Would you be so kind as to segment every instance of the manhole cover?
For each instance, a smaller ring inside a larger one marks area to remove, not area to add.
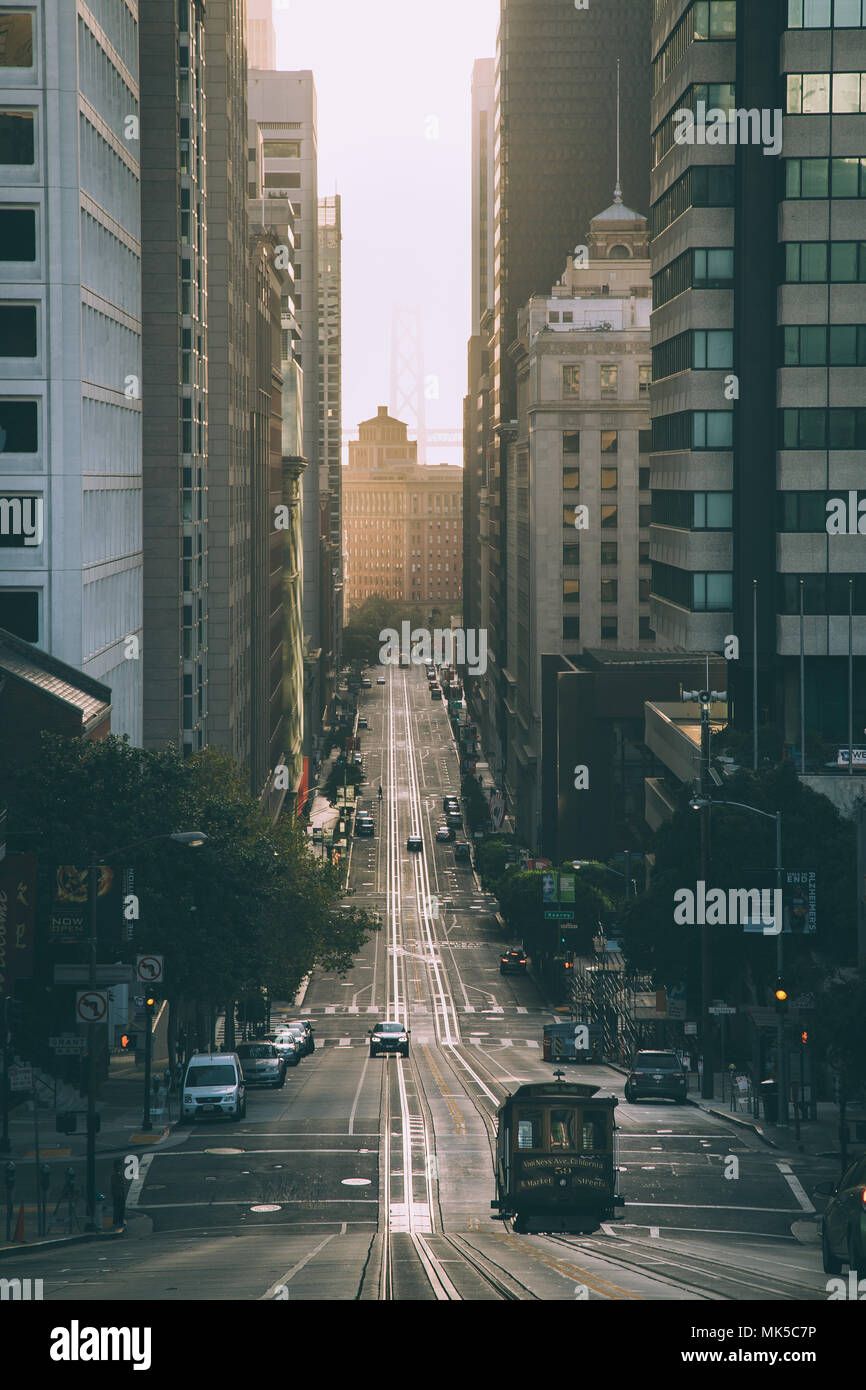
[[[371,1180],[367,1178],[349,1178],[342,1180],[342,1185],[357,1186],[361,1186],[370,1185]]]
[[[278,1204],[259,1204],[251,1207],[249,1211],[256,1213],[263,1213],[276,1212],[281,1210],[281,1206]]]
[[[230,1147],[217,1147],[204,1149],[204,1153],[218,1155],[236,1155],[245,1152],[243,1149]]]

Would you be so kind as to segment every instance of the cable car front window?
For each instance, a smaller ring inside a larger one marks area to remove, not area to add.
[[[541,1149],[543,1145],[542,1137],[543,1133],[541,1110],[524,1110],[518,1113],[517,1124],[517,1149],[524,1150]]]
[[[552,1108],[550,1114],[550,1144],[551,1150],[575,1150],[575,1112],[571,1109],[560,1109]]]

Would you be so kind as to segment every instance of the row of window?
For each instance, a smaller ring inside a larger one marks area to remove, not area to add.
[[[657,93],[667,78],[683,58],[693,42],[704,40],[731,40],[736,38],[736,0],[694,0],[676,26],[653,62],[653,94]],[[657,5],[657,10],[663,11],[667,0],[661,6]]]
[[[733,414],[729,411],[696,411],[677,413],[659,417],[652,422],[653,451],[657,453],[684,450],[730,450],[733,445]]]
[[[787,24],[789,28],[853,28],[866,26],[866,0],[788,0]]]
[[[599,435],[600,441],[600,450],[602,454],[618,454],[618,430],[602,430]],[[577,456],[580,452],[580,431],[568,431],[563,433],[562,440],[562,446],[563,456]],[[639,430],[639,453],[649,452],[651,448],[651,430]]]
[[[675,336],[653,348],[653,377],[656,382],[679,372],[692,369],[700,370],[729,369],[733,366],[733,330],[692,330]]]
[[[801,599],[804,616],[847,616],[850,604],[856,614],[866,612],[866,574],[859,573],[855,575],[819,573],[806,575],[784,574],[777,576],[776,612],[783,617],[800,614]],[[733,606],[733,576],[727,572],[693,573],[660,563],[653,563],[651,594],[693,612],[730,612]]]
[[[807,449],[820,450],[831,449],[866,449],[866,408],[787,408],[780,410],[779,447],[785,449]]]
[[[599,591],[601,603],[618,603],[618,579],[601,577],[599,581]],[[564,578],[562,582],[562,596],[564,604],[576,604],[580,602],[580,578]],[[638,599],[640,603],[648,603],[650,598],[650,578],[640,578],[638,582]]]
[[[580,467],[573,465],[565,465],[563,469],[563,491],[570,491],[579,490],[581,486],[580,477]],[[601,490],[616,490],[618,486],[618,468],[611,466],[602,466],[599,473]],[[639,468],[638,486],[640,491],[648,491],[650,487],[650,467]]]
[[[655,561],[652,565],[652,594],[689,611],[700,612],[730,611],[732,607],[732,574],[728,572],[692,572]]]
[[[563,617],[562,628],[563,639],[567,641],[580,641],[580,617],[567,615]],[[618,618],[602,616],[600,622],[600,640],[605,641],[618,640]],[[649,641],[654,640],[655,634],[650,625],[651,619],[642,615],[639,619],[639,639]]]
[[[782,328],[782,361],[785,366],[866,366],[866,325],[819,325],[787,325]]]
[[[600,398],[618,398],[619,388],[619,364],[600,364]],[[562,398],[581,398],[581,364],[570,364],[562,368]],[[638,364],[638,386],[640,395],[648,395],[651,378],[651,368],[649,364]]]
[[[618,542],[606,540],[600,542],[600,565],[605,566],[616,566],[618,562]],[[562,562],[565,567],[575,567],[580,565],[580,543],[568,543],[563,545],[562,552]],[[644,565],[650,563],[650,542],[642,539],[639,543],[639,564]]]
[[[674,146],[679,125],[679,113],[685,110],[690,111],[696,119],[699,113],[697,103],[703,103],[704,113],[721,109],[726,112],[736,110],[736,94],[735,83],[693,83],[677,100],[675,105],[667,114],[652,135],[652,160],[654,169]]]
[[[0,210],[0,261],[19,262],[36,262],[36,210],[3,206]]]
[[[815,199],[857,199],[866,197],[866,159],[859,157],[809,157],[783,160],[782,177],[783,183],[782,198],[792,200]]]
[[[732,165],[713,166],[701,165],[689,168],[652,207],[650,222],[651,237],[656,237],[688,210],[693,207],[734,207],[734,169]]]
[[[799,74],[788,74],[786,78],[786,114],[854,114],[866,111],[866,73],[856,72],[841,72],[825,73],[810,72]]]
[[[659,490],[653,493],[652,504],[652,520],[654,524],[689,530],[730,530],[732,526],[732,492],[695,492]]]
[[[727,289],[733,287],[734,267],[734,248],[701,248],[687,251],[673,260],[653,278],[653,307],[658,308],[689,289]]]
[[[780,492],[777,496],[777,528],[778,532],[811,533],[825,533],[828,519],[827,503],[839,494],[823,491]],[[851,518],[848,524],[856,524],[857,518]],[[842,496],[847,506],[847,491]]]
[[[614,504],[603,504],[600,509],[600,524],[602,528],[611,529],[618,527],[618,506]],[[641,504],[638,508],[639,527],[646,528],[650,526],[652,519],[650,504]],[[575,529],[575,505],[565,505],[563,509],[563,527],[570,529]]]

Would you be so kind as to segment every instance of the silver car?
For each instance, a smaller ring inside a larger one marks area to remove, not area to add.
[[[261,1041],[238,1044],[236,1050],[239,1058],[244,1079],[247,1084],[261,1084],[280,1089],[285,1084],[287,1061],[273,1043]]]
[[[296,1035],[285,1029],[281,1029],[266,1037],[264,1041],[272,1043],[280,1054],[284,1057],[287,1067],[293,1067],[299,1064],[302,1052],[299,1040]]]

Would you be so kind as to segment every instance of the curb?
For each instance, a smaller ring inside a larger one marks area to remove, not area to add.
[[[748,1129],[763,1142],[775,1149],[780,1150],[782,1146],[768,1136],[756,1123],[741,1118],[730,1112],[722,1111],[708,1106],[704,1107],[695,1101],[688,1101],[688,1103],[726,1122]]]
[[[56,1249],[97,1242],[121,1239],[126,1233],[124,1229],[101,1232],[94,1232],[55,1238],[50,1237],[9,1245],[0,1246],[0,1260]]]

